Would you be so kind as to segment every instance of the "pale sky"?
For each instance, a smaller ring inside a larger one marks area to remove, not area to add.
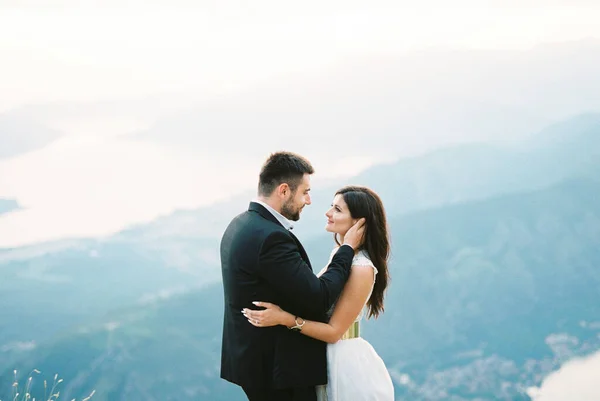
[[[272,0],[257,2],[227,1],[106,1],[82,2],[65,0],[53,2],[30,1],[0,1],[0,94],[0,110],[24,103],[61,99],[84,99],[111,98],[127,94],[201,90],[213,92],[231,91],[245,85],[298,71],[323,68],[348,55],[362,55],[400,52],[425,46],[446,46],[476,48],[525,48],[541,42],[554,42],[592,36],[600,37],[600,3],[593,1],[426,1],[418,2],[396,1],[369,2],[347,1],[309,1],[299,4]]]
[[[256,2],[228,1],[57,1],[0,1],[0,111],[9,114],[20,106],[66,101],[125,101],[151,95],[177,96],[184,109],[188,98],[207,102],[225,96],[235,98],[236,94],[266,82],[278,82],[285,87],[299,73],[310,76],[344,64],[346,59],[394,56],[415,50],[434,47],[465,49],[527,49],[537,44],[600,37],[600,4],[595,1],[427,1],[417,2],[309,1],[294,3],[271,0]],[[65,136],[43,148],[0,161],[0,198],[16,198],[25,209],[0,216],[0,247],[15,246],[67,237],[108,235],[131,224],[148,221],[179,208],[192,208],[255,186],[257,170],[270,149],[230,159],[227,154],[216,154],[209,149],[202,152],[119,135],[152,126],[161,116],[154,118],[96,115],[75,115],[57,122],[49,118],[43,122],[65,132]],[[370,164],[384,161],[378,154],[366,154],[357,148],[335,153],[335,144],[315,143],[321,150],[308,153],[322,178],[354,174]],[[215,170],[214,165],[228,161],[228,171]]]

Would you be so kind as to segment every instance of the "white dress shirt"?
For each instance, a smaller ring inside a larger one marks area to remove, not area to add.
[[[253,200],[253,202],[255,202],[265,207],[282,225],[282,226],[288,230],[292,230],[293,229],[293,225],[291,221],[285,217],[273,208],[264,202],[259,200]]]

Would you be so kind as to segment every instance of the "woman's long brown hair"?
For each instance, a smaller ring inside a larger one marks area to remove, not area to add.
[[[368,317],[373,317],[377,318],[384,310],[384,295],[390,279],[388,265],[388,261],[390,253],[390,241],[386,216],[382,201],[376,193],[367,187],[357,186],[346,186],[337,191],[335,195],[341,195],[347,205],[351,215],[355,219],[366,218],[365,225],[364,242],[360,249],[366,252],[378,271],[372,293],[367,303],[368,309]],[[334,239],[339,246],[340,244],[336,234]]]

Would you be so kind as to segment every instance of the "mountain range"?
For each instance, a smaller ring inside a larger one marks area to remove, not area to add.
[[[524,390],[534,385],[567,359],[600,349],[598,320],[600,276],[595,268],[600,260],[600,205],[596,200],[600,192],[600,182],[587,179],[573,179],[548,188],[430,210],[392,219],[393,257],[391,264],[392,284],[387,294],[385,314],[376,321],[368,321],[363,332],[385,361],[393,376],[400,399],[424,400],[439,399],[528,399]],[[129,308],[77,326],[30,352],[18,365],[19,370],[35,366],[43,372],[60,372],[67,382],[62,394],[70,398],[96,389],[99,400],[175,400],[183,398],[221,400],[243,399],[238,389],[218,379],[222,295],[220,284],[214,284],[165,301]],[[307,243],[314,261],[324,260],[332,245],[330,237],[321,236]]]
[[[392,238],[391,285],[386,297],[386,312],[379,320],[366,322],[363,333],[381,355],[392,374],[398,397],[411,400],[528,399],[527,388],[541,384],[542,379],[570,358],[600,350],[599,294],[600,276],[595,269],[600,261],[600,207],[596,199],[600,193],[600,115],[587,114],[562,122],[512,145],[472,144],[442,149],[427,155],[371,168],[347,182],[369,185],[382,195],[389,215]],[[244,209],[251,194],[245,194],[213,207],[177,212],[152,223],[131,228],[107,239],[71,240],[0,251],[0,302],[3,306],[0,334],[0,399],[6,399],[3,389],[10,389],[13,367],[24,373],[36,368],[49,375],[59,371],[65,382],[61,394],[68,399],[84,396],[96,388],[94,399],[115,401],[200,399],[223,400],[243,399],[239,389],[218,379],[222,295],[217,251],[220,232],[229,219]],[[323,264],[334,243],[322,230],[323,214],[336,188],[314,189],[314,203],[304,211],[298,230],[315,266]]]

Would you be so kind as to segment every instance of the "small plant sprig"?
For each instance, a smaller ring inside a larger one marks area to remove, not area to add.
[[[34,374],[40,374],[41,372],[34,368],[29,374],[24,388],[20,392],[17,374],[17,370],[14,370],[14,380],[12,386],[12,390],[11,401],[36,401],[36,398],[32,398],[30,390]],[[39,401],[57,401],[60,395],[60,391],[58,391],[58,385],[63,382],[63,379],[59,379],[57,374],[55,374],[54,379],[48,395],[48,384],[46,380],[44,380],[44,399]],[[95,393],[95,389],[85,398],[80,401],[89,401]],[[70,401],[76,401],[74,398]]]

